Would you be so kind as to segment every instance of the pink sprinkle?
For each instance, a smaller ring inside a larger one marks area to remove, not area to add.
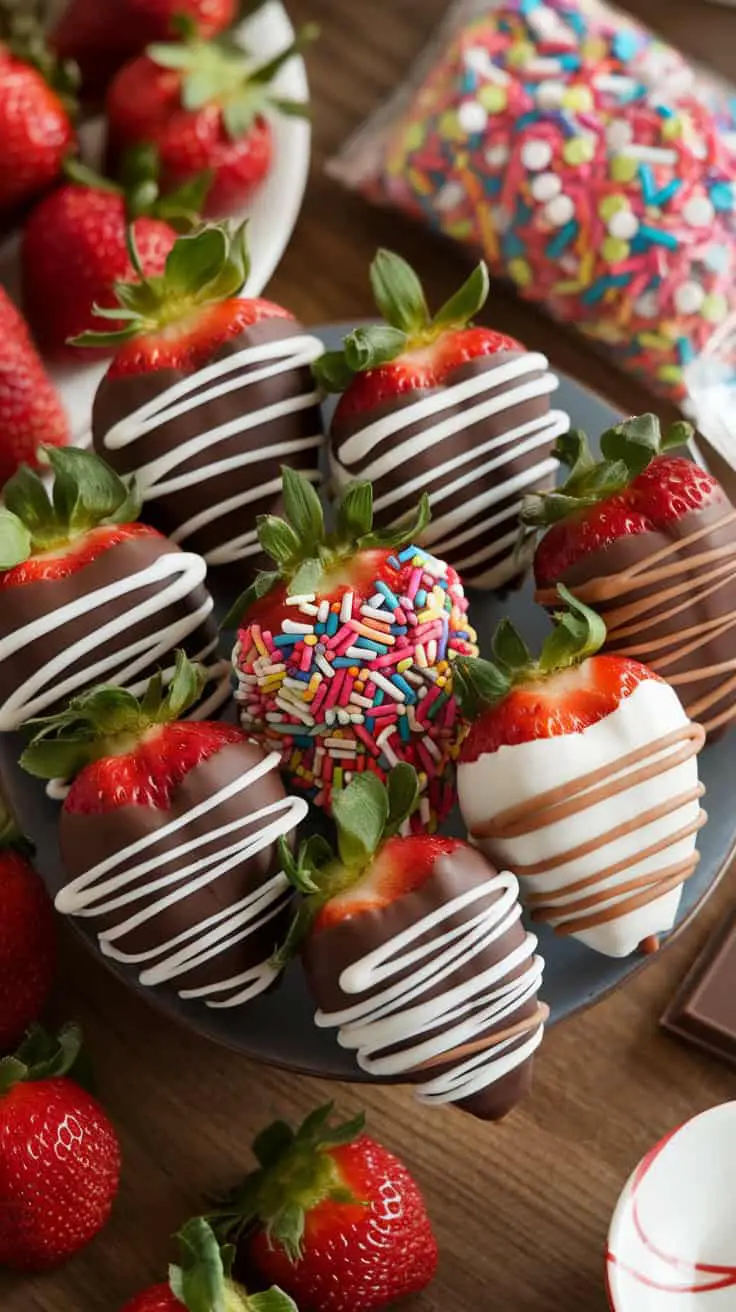
[[[401,608],[397,608],[393,613],[393,620],[396,624],[400,624],[402,625],[406,623],[406,617],[403,610]]]
[[[363,742],[368,748],[372,755],[377,757],[380,756],[380,751],[377,747],[375,741],[369,732],[361,725],[353,725],[352,727],[356,738]],[[361,768],[360,763],[363,758],[359,758],[359,768]]]
[[[334,768],[334,760],[328,753],[325,757],[322,774],[323,779],[326,785],[331,782]]]
[[[336,649],[340,643],[345,647],[352,644],[354,637],[354,632],[349,622],[342,625],[332,637],[327,640],[326,645],[327,649]]]
[[[315,718],[320,709],[324,700],[328,693],[330,685],[334,680],[323,679],[316,692],[312,702],[308,704],[310,711]]]
[[[425,695],[421,698],[417,710],[418,719],[423,720],[426,718],[426,713],[434,702],[439,696],[441,690],[434,684]]]
[[[367,715],[374,717],[387,718],[385,717],[397,718],[397,704],[392,701],[388,701],[380,705],[371,708]]]
[[[372,701],[376,694],[376,684],[372,680],[368,680],[365,686],[363,694],[364,696]]]
[[[376,669],[380,669],[397,663],[407,658],[407,653],[405,648],[401,649],[395,649],[383,656],[381,656],[371,662],[372,667]]]
[[[412,570],[406,593],[406,597],[409,601],[409,603],[413,602],[416,593],[420,586],[423,574],[423,570],[419,567]],[[403,604],[405,600],[403,596],[401,600]]]
[[[345,708],[350,700],[353,690],[353,680],[351,677],[345,677],[342,682],[342,687],[341,687],[337,705]],[[344,671],[345,675],[347,676],[347,671]]]
[[[310,668],[312,661],[313,651],[313,647],[304,646],[302,651],[301,658],[299,665],[301,672],[307,672]]]
[[[431,777],[436,774],[437,771],[435,762],[429,753],[421,742],[416,742],[416,750],[423,767],[428,776]]]
[[[335,706],[341,689],[346,677],[346,671],[343,668],[336,673],[335,677],[331,680],[324,704],[323,709],[326,710]]]

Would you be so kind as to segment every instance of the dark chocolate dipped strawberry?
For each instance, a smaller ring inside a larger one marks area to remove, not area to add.
[[[257,517],[279,509],[281,464],[287,463],[318,482],[319,452],[323,442],[319,398],[308,367],[323,348],[285,309],[268,301],[239,295],[249,274],[244,225],[232,232],[226,225],[211,225],[177,241],[161,275],[136,282],[116,284],[121,309],[102,316],[126,319],[123,331],[83,334],[77,345],[116,347],[116,353],[98,389],[93,410],[94,447],[121,475],[136,474],[144,506],[143,517],[184,547],[200,552],[211,565],[257,566],[260,549],[256,532]],[[130,254],[136,265],[134,242]]]
[[[663,436],[656,416],[647,414],[608,429],[601,437],[602,460],[594,461],[583,433],[573,432],[558,441],[557,454],[570,471],[566,483],[556,491],[527,498],[522,514],[523,523],[534,529],[547,529],[537,547],[534,565],[540,603],[553,608],[559,581],[602,614],[608,629],[606,650],[636,658],[667,680],[677,691],[689,716],[703,725],[708,734],[727,728],[736,716],[736,513],[719,483],[699,465],[674,451],[693,435],[689,424],[677,423]]]
[[[37,474],[23,466],[4,487],[4,509],[0,509],[0,731],[16,730],[28,719],[56,708],[68,698],[108,677],[135,690],[144,688],[148,678],[163,665],[171,674],[173,651],[179,646],[208,665],[208,706],[212,711],[228,697],[228,665],[216,659],[217,633],[212,616],[213,602],[204,584],[207,569],[201,557],[181,550],[152,528],[135,521],[141,505],[134,484],[122,479],[94,454],[73,448],[42,448],[55,477],[50,494]]]
[[[546,1008],[536,1000],[544,963],[535,954],[536,939],[521,927],[516,876],[499,872],[476,850],[459,839],[408,833],[408,821],[418,799],[417,775],[409,765],[397,765],[385,785],[372,774],[357,776],[332,802],[339,837],[336,853],[320,837],[305,841],[295,859],[283,849],[284,869],[305,897],[294,922],[284,954],[300,944],[309,985],[319,1009],[314,1020],[319,1027],[337,1029],[340,1046],[354,1050],[359,1067],[373,1077],[418,1083],[418,1098],[432,1105],[452,1102],[484,1120],[504,1117],[530,1088],[532,1056],[542,1039]]]
[[[407,263],[397,255],[381,249],[371,265],[371,285],[384,323],[356,329],[345,338],[343,350],[324,354],[314,367],[318,380],[329,391],[342,392],[330,429],[331,468],[338,487],[354,477],[374,483],[377,524],[392,525],[427,491],[433,516],[421,542],[455,566],[468,585],[496,590],[522,574],[530,562],[517,552],[517,519],[523,493],[551,481],[556,465],[551,453],[555,438],[570,427],[567,414],[549,407],[549,397],[558,385],[543,354],[529,352],[513,338],[471,322],[487,300],[489,274],[482,262],[459,291],[431,318],[419,279]]]
[[[653,950],[676,921],[684,883],[697,867],[696,835],[705,821],[696,759],[704,740],[703,728],[690,722],[672,688],[645,665],[620,655],[599,654],[605,639],[605,624],[560,584],[557,597],[568,607],[555,613],[556,624],[536,661],[508,619],[502,622],[493,638],[493,661],[462,659],[456,663],[457,696],[470,729],[461,746],[458,764],[458,796],[463,819],[472,838],[489,860],[516,871],[530,916],[608,956],[625,957],[638,949]]]
[[[272,556],[277,568],[261,574],[233,607],[225,623],[239,626],[233,657],[242,727],[267,748],[279,751],[291,785],[329,811],[332,798],[356,774],[370,770],[382,778],[400,760],[418,768],[422,795],[415,823],[431,829],[450,811],[455,801],[453,763],[457,741],[457,710],[453,694],[452,663],[459,654],[477,654],[476,635],[467,617],[467,603],[460,578],[453,569],[412,542],[429,521],[426,495],[413,516],[390,530],[373,530],[372,485],[358,482],[346,488],[336,512],[334,532],[327,531],[319,498],[309,482],[287,467],[283,472],[284,520],[267,516],[258,527],[264,552]]]
[[[120,688],[101,686],[74,700],[59,715],[31,723],[35,735],[20,760],[26,771],[39,777],[73,779],[62,809],[59,834],[62,860],[68,881],[55,900],[58,911],[85,919],[104,956],[137,970],[142,985],[168,985],[184,998],[199,999],[216,1008],[237,1006],[269,988],[279,974],[271,959],[287,925],[291,886],[282,871],[277,840],[288,837],[307,812],[306,802],[286,795],[279,776],[277,754],[267,755],[236,726],[220,722],[181,720],[200,695],[205,674],[179,651],[168,691],[155,675],[141,700]]]

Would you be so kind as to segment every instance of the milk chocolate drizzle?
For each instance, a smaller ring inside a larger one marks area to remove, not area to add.
[[[689,723],[596,769],[502,812],[472,830],[473,838],[504,841],[526,835],[564,820],[682,764],[700,751],[706,738],[703,725]],[[696,850],[681,860],[611,887],[602,887],[610,878],[675,845],[701,828],[708,817],[701,807],[692,821],[619,863],[604,865],[595,874],[553,890],[525,895],[525,902],[534,920],[552,922],[556,933],[566,935],[600,925],[631,913],[682,884],[692,875],[700,857]],[[703,795],[704,787],[699,782],[690,789],[646,811],[629,815],[624,821],[588,841],[539,863],[525,865],[515,862],[515,873],[522,879],[532,878],[573,862],[671,814]]]

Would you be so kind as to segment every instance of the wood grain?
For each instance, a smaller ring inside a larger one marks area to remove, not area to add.
[[[414,1312],[604,1312],[602,1262],[608,1220],[618,1192],[640,1155],[662,1133],[703,1108],[733,1095],[733,1073],[669,1040],[656,1028],[658,1016],[709,929],[734,895],[730,877],[692,927],[624,990],[548,1035],[539,1063],[534,1097],[499,1128],[479,1126],[455,1111],[423,1111],[406,1092],[332,1086],[262,1068],[185,1034],[132,997],[79,946],[67,939],[54,1009],[57,1017],[79,1016],[96,1059],[101,1096],[120,1129],[125,1157],[124,1180],[112,1223],[103,1236],[63,1271],[36,1281],[0,1277],[2,1312],[113,1312],[139,1288],[163,1276],[169,1254],[167,1236],[195,1209],[203,1192],[229,1182],[247,1160],[252,1133],[274,1114],[299,1117],[317,1101],[335,1097],[347,1112],[365,1105],[373,1131],[408,1160],[424,1187],[443,1251],[439,1276],[430,1292],[406,1307]],[[445,9],[441,0],[298,0],[293,13],[319,20],[323,38],[309,59],[314,105],[315,148],[310,187],[298,231],[269,291],[309,322],[356,317],[371,312],[365,268],[378,242],[410,252],[435,302],[452,290],[466,265],[465,257],[396,216],[373,210],[325,177],[322,164],[361,118],[384,99]],[[651,404],[640,388],[623,379],[582,345],[500,290],[493,292],[492,319],[631,412]],[[630,7],[682,46],[736,79],[736,15],[698,0],[633,0]]]

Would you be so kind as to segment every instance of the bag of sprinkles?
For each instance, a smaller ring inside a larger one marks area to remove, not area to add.
[[[523,296],[541,304],[558,320],[573,323],[627,369],[673,401],[686,402],[690,370],[736,310],[736,98],[715,76],[702,72],[645,27],[599,0],[458,0],[429,49],[391,101],[350,140],[330,167],[333,174],[376,201],[392,204],[484,254],[493,273],[512,282]],[[732,401],[736,400],[736,350],[723,366],[734,375]]]

